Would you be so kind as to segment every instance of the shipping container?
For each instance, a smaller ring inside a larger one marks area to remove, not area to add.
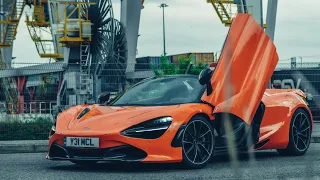
[[[161,57],[159,56],[150,56],[146,57],[140,57],[136,59],[135,71],[139,71],[152,70],[153,65],[158,69],[160,68],[161,62]],[[167,56],[167,59],[169,63],[172,63],[172,58],[171,56]]]
[[[135,67],[135,71],[142,71],[149,70],[151,68],[150,65],[149,58],[147,57],[139,57],[141,58],[137,58],[136,61]]]
[[[179,64],[179,58],[181,57],[185,58],[189,58],[191,56],[193,63],[200,63],[200,62],[204,64],[209,64],[215,61],[216,58],[214,53],[186,53],[182,54],[172,55],[172,60],[174,64]]]

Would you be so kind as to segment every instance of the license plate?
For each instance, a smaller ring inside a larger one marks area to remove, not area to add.
[[[99,138],[95,138],[81,137],[66,137],[65,140],[65,146],[72,147],[90,148],[98,148],[99,146]]]

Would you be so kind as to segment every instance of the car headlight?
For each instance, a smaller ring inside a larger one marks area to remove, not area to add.
[[[155,119],[149,120],[133,126],[121,132],[122,135],[130,137],[148,139],[155,139],[161,137],[169,127],[171,125],[173,118],[171,117],[160,117]]]

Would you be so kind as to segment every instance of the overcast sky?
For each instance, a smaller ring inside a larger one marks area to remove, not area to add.
[[[141,15],[140,30],[140,35],[138,43],[138,57],[147,56],[158,56],[162,54],[163,50],[162,21],[162,10],[158,7],[160,3],[166,3],[170,6],[165,9],[167,51],[168,55],[191,52],[215,52],[220,51],[228,30],[220,21],[211,4],[206,3],[206,0],[145,0],[144,8]],[[275,41],[279,56],[281,60],[287,59],[293,56],[307,56],[320,54],[320,15],[319,10],[320,4],[320,0],[308,0],[308,5],[305,1],[297,0],[279,0],[276,26]],[[13,56],[17,57],[16,62],[46,62],[46,59],[39,58],[35,46],[31,40],[23,19],[22,18],[18,31],[17,38],[14,44]],[[115,17],[120,20],[120,0],[113,0]],[[304,57],[304,61],[313,61],[318,58],[320,63],[320,55],[315,57]],[[266,14],[267,6],[267,0],[264,0],[264,14]]]

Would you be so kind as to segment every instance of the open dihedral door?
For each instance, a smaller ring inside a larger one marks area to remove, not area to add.
[[[211,82],[213,92],[209,95],[205,92],[202,97],[202,100],[214,106],[215,108],[213,113],[230,113],[242,119],[248,124],[250,124],[260,103],[269,81],[278,62],[278,55],[274,44],[253,17],[248,14],[238,14],[233,20],[227,37],[217,66],[212,75]]]

